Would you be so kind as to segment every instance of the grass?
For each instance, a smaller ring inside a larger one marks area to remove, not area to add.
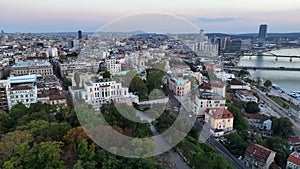
[[[268,97],[274,101],[276,103],[283,108],[288,110],[290,107],[290,105],[284,101],[283,100],[282,98],[276,96],[268,95]]]

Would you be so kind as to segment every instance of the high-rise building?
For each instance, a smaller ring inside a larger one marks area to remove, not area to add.
[[[259,38],[266,38],[267,30],[267,25],[266,24],[262,24],[261,26],[260,24],[259,31]]]
[[[265,24],[261,24],[259,27],[258,43],[258,46],[261,47],[263,46],[263,43],[266,37],[267,31],[267,25]]]
[[[238,39],[236,39],[227,41],[226,40],[225,53],[235,53],[241,51],[241,43],[242,41]]]
[[[78,30],[78,39],[82,39],[82,31],[80,30]]]

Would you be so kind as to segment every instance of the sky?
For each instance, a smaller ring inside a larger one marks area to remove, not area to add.
[[[132,15],[146,13],[161,13],[180,17],[195,25],[206,32],[235,33],[249,33],[258,32],[258,26],[261,24],[268,24],[268,32],[300,32],[300,23],[299,19],[300,13],[300,0],[41,0],[0,0],[0,30],[7,32],[74,32],[80,29],[84,32],[93,32],[113,21],[118,22],[122,18]],[[165,21],[163,21],[147,18],[143,20],[149,19],[149,23],[160,23]],[[144,25],[145,21],[140,24]]]

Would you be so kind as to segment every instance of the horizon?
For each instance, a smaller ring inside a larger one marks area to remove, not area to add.
[[[6,32],[5,30],[4,34],[49,34],[54,33],[52,34],[59,33],[75,33],[77,36],[77,32],[80,30],[84,34],[93,34],[96,32],[90,31],[84,31],[81,29],[77,29],[79,30],[72,31],[64,31],[46,32]],[[251,32],[239,33],[235,33],[217,32],[205,32],[205,34],[219,34],[236,35],[241,35],[254,34],[258,34],[258,32]],[[267,34],[300,34],[300,30],[299,32],[267,32]],[[129,32],[104,32],[107,33],[131,33]],[[196,34],[194,33],[173,33],[176,34]],[[143,33],[147,33],[149,32],[145,32]],[[150,32],[149,33],[150,35]]]
[[[41,32],[68,32],[68,30],[82,30],[86,32],[94,32],[106,24],[123,17],[135,14],[148,13],[160,13],[169,14],[183,18],[200,28],[205,30],[205,32],[217,32],[229,34],[243,34],[249,32],[258,32],[258,28],[260,24],[268,24],[268,32],[280,32],[284,33],[291,32],[299,32],[300,28],[300,24],[297,17],[292,16],[300,16],[300,4],[298,0],[291,0],[287,1],[277,0],[242,0],[230,0],[226,1],[220,0],[212,0],[208,1],[200,0],[191,0],[188,2],[182,0],[176,1],[171,1],[167,0],[163,1],[157,0],[147,1],[129,0],[125,2],[121,0],[100,1],[92,0],[87,0],[83,3],[78,0],[67,0],[62,2],[58,0],[48,0],[42,1],[32,0],[24,1],[18,0],[12,1],[4,0],[0,0],[0,30],[7,32],[22,32],[26,33],[33,32],[37,33]]]

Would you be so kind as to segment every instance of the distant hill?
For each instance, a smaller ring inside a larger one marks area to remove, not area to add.
[[[213,36],[218,37],[228,36],[235,37],[244,37],[253,38],[258,36],[258,33],[254,33],[238,34],[232,34],[216,33],[207,33],[206,35],[210,37],[215,37]],[[267,37],[272,38],[278,38],[282,37],[291,38],[300,38],[300,32],[296,33],[269,33],[268,32]]]

